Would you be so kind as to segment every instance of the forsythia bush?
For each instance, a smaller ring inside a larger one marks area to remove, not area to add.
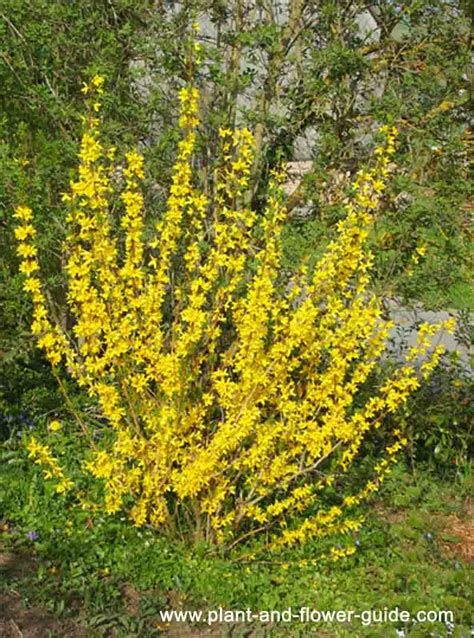
[[[232,545],[267,530],[271,549],[359,528],[361,520],[349,512],[376,489],[405,440],[399,430],[375,467],[373,478],[357,493],[341,495],[339,505],[324,506],[324,490],[351,467],[368,432],[379,427],[385,415],[396,411],[436,365],[442,350],[439,346],[420,366],[416,359],[427,352],[437,326],[422,326],[419,342],[406,361],[362,406],[355,399],[379,360],[390,328],[368,286],[372,259],[365,244],[386,183],[397,130],[383,126],[384,144],[376,148],[373,169],[359,172],[337,237],[312,273],[304,264],[288,282],[282,279],[280,235],[285,218],[282,171],[274,171],[263,216],[247,208],[245,195],[252,163],[252,134],[247,130],[220,130],[220,157],[211,186],[199,191],[193,179],[193,158],[198,120],[198,90],[191,86],[180,91],[182,132],[166,211],[152,232],[144,224],[144,200],[139,186],[144,176],[144,159],[136,152],[128,153],[121,194],[114,178],[114,151],[101,145],[98,117],[103,80],[97,76],[83,90],[89,97],[89,114],[80,149],[79,175],[64,198],[68,231],[64,244],[68,287],[67,300],[74,324],[69,333],[51,320],[40,278],[31,209],[23,205],[16,208],[18,249],[34,309],[32,330],[57,373],[62,365],[98,403],[111,431],[100,441],[86,438],[88,453],[81,467],[104,483],[104,510],[111,514],[125,508],[136,527],[147,523],[175,535],[184,528],[196,538]],[[56,483],[57,492],[68,492],[75,484],[47,444],[32,437],[28,453]],[[353,552],[353,548],[331,550],[334,558]],[[83,423],[84,437],[89,437],[87,423]]]

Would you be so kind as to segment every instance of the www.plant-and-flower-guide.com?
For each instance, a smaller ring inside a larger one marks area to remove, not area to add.
[[[414,614],[409,611],[397,607],[393,608],[367,609],[357,611],[353,609],[323,610],[306,607],[295,608],[289,607],[283,610],[264,610],[256,611],[249,608],[242,610],[231,610],[220,607],[218,609],[206,610],[166,610],[160,611],[161,622],[180,622],[203,623],[210,625],[221,623],[259,622],[264,623],[350,623],[357,620],[364,626],[379,624],[442,622],[450,624],[454,622],[454,613],[449,610],[420,610]]]

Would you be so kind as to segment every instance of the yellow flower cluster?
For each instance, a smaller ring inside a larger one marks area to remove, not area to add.
[[[89,117],[79,153],[79,176],[64,197],[69,228],[64,247],[67,258],[68,302],[75,322],[72,334],[65,334],[50,321],[39,277],[31,210],[23,205],[16,209],[18,250],[34,306],[33,331],[54,367],[64,360],[73,376],[95,398],[111,426],[111,436],[83,467],[105,483],[105,512],[114,513],[132,501],[129,516],[135,525],[165,526],[170,532],[193,521],[195,536],[233,545],[263,529],[272,530],[272,548],[333,534],[353,534],[362,522],[344,514],[377,489],[406,440],[399,431],[374,470],[374,476],[362,490],[329,509],[319,506],[320,492],[335,481],[326,466],[329,458],[339,473],[349,470],[368,432],[379,427],[385,415],[396,411],[436,365],[440,350],[416,367],[416,358],[427,354],[436,326],[421,327],[419,341],[403,365],[361,408],[355,399],[380,359],[390,329],[368,284],[372,257],[366,246],[395,150],[396,129],[384,126],[385,143],[377,148],[373,169],[358,172],[337,236],[311,274],[304,263],[288,284],[281,277],[281,235],[286,216],[280,169],[271,173],[265,209],[261,216],[248,208],[246,197],[253,160],[253,137],[249,130],[219,129],[220,155],[211,184],[203,193],[194,182],[192,166],[198,120],[199,92],[192,86],[181,89],[180,140],[167,205],[149,241],[145,241],[144,200],[140,184],[145,175],[143,158],[136,152],[126,154],[125,186],[115,199],[112,178],[114,149],[103,148],[97,117]],[[29,453],[60,481],[65,481],[48,450],[34,441]],[[94,111],[103,83],[96,77],[84,87]],[[112,206],[123,205],[119,229],[114,228]],[[335,548],[328,556],[334,561],[354,550]]]
[[[34,462],[45,467],[43,474],[46,479],[56,479],[57,483],[55,489],[57,493],[62,494],[70,490],[74,485],[73,481],[65,476],[64,473],[57,460],[52,454],[48,446],[38,442],[36,438],[32,436],[27,446],[29,458],[34,459]]]

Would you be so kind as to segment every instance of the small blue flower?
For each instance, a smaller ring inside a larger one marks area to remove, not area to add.
[[[360,540],[357,539],[355,542],[356,547],[360,548],[361,547],[361,543]]]
[[[35,531],[31,531],[26,534],[26,535],[29,540],[34,541],[38,540],[39,538],[39,534]]]
[[[19,417],[22,422],[26,424],[29,428],[29,429],[33,429],[34,428],[34,424],[30,418],[23,414],[20,414]]]

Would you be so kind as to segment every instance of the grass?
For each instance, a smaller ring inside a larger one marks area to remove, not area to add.
[[[135,530],[119,517],[106,518],[68,511],[36,478],[35,469],[9,458],[0,467],[0,511],[4,517],[1,552],[4,577],[1,591],[11,618],[3,618],[6,636],[14,635],[12,621],[26,638],[29,634],[25,614],[33,612],[33,624],[44,623],[43,636],[131,637],[166,636],[317,636],[321,638],[381,636],[389,638],[403,629],[406,636],[470,636],[469,620],[473,610],[467,595],[470,590],[469,544],[473,540],[469,520],[472,510],[468,497],[470,481],[469,473],[444,481],[428,470],[414,474],[399,465],[377,499],[366,507],[367,521],[359,536],[359,552],[344,561],[296,567],[292,559],[301,558],[301,550],[294,550],[285,564],[262,562],[245,564],[207,553],[205,547],[192,548],[168,541],[149,530]],[[295,622],[263,626],[254,624],[216,625],[212,628],[160,622],[161,609],[219,609],[231,610],[296,610],[302,607],[321,610],[342,609],[358,611],[398,607],[414,614],[419,610],[453,610],[455,621],[454,634],[444,624],[420,624],[403,627],[403,623],[365,626],[358,620],[349,624],[299,624]],[[317,548],[307,547],[304,558],[311,558]],[[29,531],[38,534],[36,541],[28,538]]]
[[[450,295],[451,306],[455,309],[462,310],[466,310],[472,314],[474,311],[474,287],[470,284],[468,282],[464,283],[461,282],[451,288]]]

